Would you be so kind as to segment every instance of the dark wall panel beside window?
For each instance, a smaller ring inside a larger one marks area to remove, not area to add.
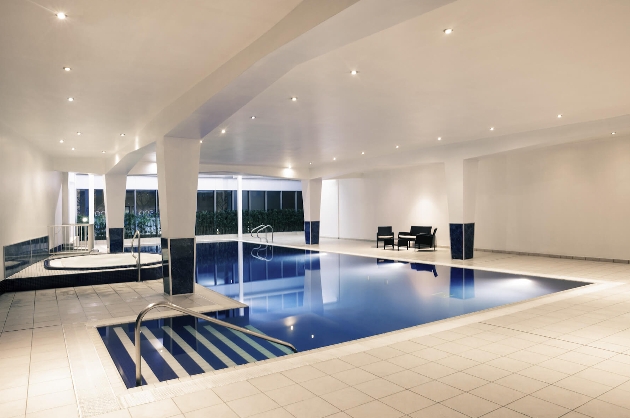
[[[297,210],[303,210],[303,206],[302,193],[303,192],[299,191],[297,193]]]
[[[277,210],[281,209],[280,200],[280,191],[267,191],[267,210]]]
[[[104,194],[102,189],[95,189],[94,192],[94,200],[95,212],[104,212],[105,210],[104,198]]]
[[[245,211],[249,210],[249,192],[247,191],[242,191],[242,210]]]

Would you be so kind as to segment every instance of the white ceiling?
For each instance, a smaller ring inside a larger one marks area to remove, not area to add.
[[[630,56],[627,51],[630,40],[630,2],[598,0],[460,0],[320,56],[294,68],[206,136],[202,148],[202,163],[243,164],[308,167],[331,163],[336,156],[338,164],[361,157],[361,151],[372,157],[418,149],[573,124],[630,114]],[[442,30],[449,27],[455,28],[451,35],[445,35]],[[348,74],[353,68],[360,72],[355,77]],[[292,96],[299,97],[296,102],[289,101]]]
[[[196,83],[271,28],[302,0],[132,0],[87,1],[83,0],[2,0],[0,11],[0,132],[30,140],[52,155],[65,156],[100,157],[103,150],[111,154],[132,140],[131,135],[120,137],[121,133],[132,133],[141,129],[152,117]],[[65,20],[56,19],[55,12],[64,11],[69,17]],[[72,67],[72,72],[62,71],[63,66]],[[67,97],[75,97],[75,102],[68,103]]]
[[[357,166],[357,159],[406,157],[430,148],[450,149],[494,137],[499,141],[521,132],[553,132],[556,127],[581,124],[630,114],[630,56],[626,51],[630,41],[630,1],[600,0],[458,0],[337,48],[296,66],[226,119],[203,139],[201,163],[210,166],[263,166],[314,169],[332,164]],[[102,158],[101,149],[109,155],[129,149],[132,134],[121,139],[119,133],[139,132],[162,111],[281,21],[301,0],[121,0],[97,1],[61,0],[38,2],[23,0],[3,0],[0,17],[0,130],[36,142],[42,149],[71,165],[73,156]],[[436,0],[396,0],[399,5],[427,3],[427,10],[447,2]],[[367,10],[380,0],[361,0],[343,13]],[[328,40],[350,29],[338,24]],[[62,22],[54,17],[55,11],[65,11],[70,18]],[[449,36],[441,31],[449,26],[455,29]],[[601,127],[605,135],[606,122],[588,126]],[[354,68],[360,72],[354,77],[348,73]],[[63,66],[73,67],[70,73],[62,71]],[[65,100],[70,96],[77,98],[72,104]],[[255,64],[248,75],[260,69]]]

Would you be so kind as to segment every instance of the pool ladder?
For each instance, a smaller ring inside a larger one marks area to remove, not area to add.
[[[273,243],[273,227],[270,225],[259,225],[251,230],[249,234],[253,237],[255,232],[256,234],[255,238],[258,238],[262,243],[262,237],[258,236],[260,232],[264,232],[265,234],[264,238],[267,243],[269,242],[268,237],[268,231],[270,228],[271,232],[271,240]]]
[[[140,244],[141,238],[139,229],[138,231],[137,229],[132,238],[131,245],[131,255],[136,259],[137,269],[137,276],[138,274],[137,281],[140,282],[141,280],[141,262],[140,257],[141,249]],[[137,255],[138,256],[134,255],[134,241],[136,237],[137,235],[138,241],[138,250]]]
[[[264,339],[273,343],[281,345],[290,348],[295,354],[298,350],[290,343],[256,332],[210,317],[189,309],[181,307],[169,302],[163,301],[150,304],[138,314],[135,325],[135,354],[136,376],[136,386],[142,386],[141,363],[141,350],[140,337],[142,320],[149,311],[155,308],[162,307],[166,307],[179,312],[205,320],[214,324],[229,328],[251,336]]]

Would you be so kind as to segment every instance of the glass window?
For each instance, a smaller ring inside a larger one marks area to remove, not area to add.
[[[297,193],[297,210],[303,210],[303,200],[302,193],[303,192],[299,191]]]
[[[77,219],[81,219],[84,217],[89,217],[89,189],[76,189],[77,197]]]
[[[283,191],[282,194],[282,209],[284,209],[295,210],[295,206],[296,192],[294,191]]]
[[[197,191],[197,212],[205,211],[210,212],[214,212],[214,191]]]
[[[249,192],[250,204],[249,209],[251,210],[255,210],[264,211],[265,209],[265,192],[263,191],[251,191]]]
[[[247,191],[242,191],[242,210],[245,211],[249,210],[249,192]]]
[[[278,210],[281,208],[280,203],[280,191],[268,191],[267,194],[267,210]]]
[[[135,214],[135,191],[133,190],[128,190],[126,191],[125,200],[125,213],[130,213]]]
[[[232,191],[216,191],[216,208],[217,212],[231,211],[233,210]]]
[[[97,214],[102,212],[104,215],[105,209],[104,198],[104,194],[102,189],[95,189],[94,192],[94,198],[95,214]]]
[[[156,194],[155,190],[140,190],[136,192],[136,214],[151,214],[155,213],[156,209]]]

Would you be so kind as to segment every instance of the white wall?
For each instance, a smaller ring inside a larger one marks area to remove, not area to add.
[[[25,140],[17,140],[0,133],[0,247],[47,235],[47,226],[57,223],[61,223],[61,174],[51,170],[52,164],[51,160]],[[0,279],[4,279],[4,260],[0,256]]]
[[[449,245],[448,222],[448,205],[447,200],[444,164],[431,164],[418,167],[370,173],[356,178],[342,179],[323,182],[322,200],[321,235],[336,237],[334,221],[338,221],[338,238],[374,240],[378,226],[392,226],[395,232],[406,231],[413,225],[423,225],[437,227],[438,245]],[[338,204],[335,200],[335,182],[338,189]]]
[[[489,249],[630,260],[630,138],[617,137],[606,140],[588,141],[488,157],[480,160],[478,169],[475,247]]]

